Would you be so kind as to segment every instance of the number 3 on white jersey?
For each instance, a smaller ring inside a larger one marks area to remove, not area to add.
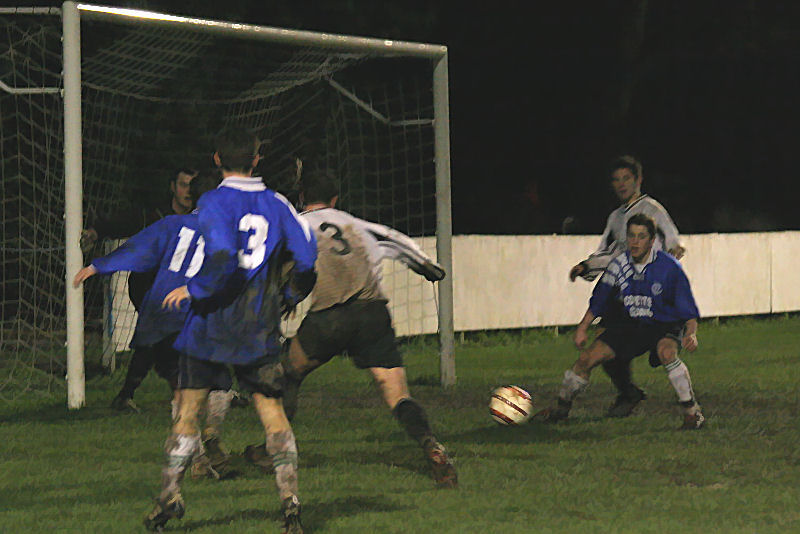
[[[254,214],[246,214],[239,220],[239,230],[247,233],[254,229],[254,233],[249,235],[247,243],[247,249],[238,251],[239,266],[246,269],[251,270],[256,268],[262,264],[265,258],[266,248],[266,242],[268,233],[269,223],[262,215]]]

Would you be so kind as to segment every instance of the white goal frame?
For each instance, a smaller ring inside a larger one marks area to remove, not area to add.
[[[438,311],[440,354],[440,378],[442,386],[453,386],[456,380],[454,347],[451,194],[448,69],[447,46],[296,30],[179,16],[140,10],[118,8],[67,1],[62,4],[63,40],[63,64],[65,203],[66,291],[67,319],[67,405],[72,410],[85,405],[84,348],[84,300],[82,287],[72,288],[71,279],[83,265],[83,257],[79,245],[82,222],[81,55],[80,19],[103,20],[136,24],[142,22],[186,28],[196,28],[204,32],[284,44],[308,45],[374,53],[382,56],[423,58],[431,61],[433,73],[434,130],[434,148],[436,187],[436,214],[437,260],[449,275],[438,283]]]

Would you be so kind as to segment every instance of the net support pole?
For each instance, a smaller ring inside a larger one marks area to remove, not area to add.
[[[456,378],[454,340],[452,247],[451,181],[450,156],[448,61],[446,53],[434,60],[433,86],[434,108],[434,151],[436,178],[436,209],[437,261],[445,269],[447,276],[438,283],[439,299],[440,379],[443,387],[455,386]]]
[[[84,310],[83,287],[73,288],[71,280],[82,266],[83,260],[79,244],[82,224],[82,168],[81,91],[80,24],[80,14],[76,3],[67,0],[62,7],[63,37],[63,78],[65,197],[65,240],[67,340],[67,404],[69,409],[77,409],[85,405],[84,334]]]

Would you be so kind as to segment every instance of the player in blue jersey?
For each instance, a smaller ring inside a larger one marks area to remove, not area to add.
[[[194,169],[180,168],[170,178],[170,187],[171,195],[169,200],[152,207],[140,207],[107,217],[97,216],[92,224],[81,233],[81,248],[86,258],[90,254],[98,240],[128,238],[153,223],[169,215],[182,215],[190,213],[195,206],[190,191],[191,183],[198,173]],[[140,412],[133,399],[135,391],[155,364],[153,350],[135,350],[129,361],[124,382],[119,392],[110,403],[115,410]],[[127,281],[129,298],[138,314],[145,292],[151,287],[156,272],[131,272]]]
[[[540,413],[547,420],[553,422],[564,419],[568,416],[574,398],[588,387],[591,370],[603,362],[617,358],[627,361],[650,350],[664,367],[684,412],[683,430],[701,429],[705,420],[694,394],[688,369],[678,356],[681,347],[692,353],[697,347],[698,312],[688,279],[677,260],[672,256],[653,247],[656,234],[656,225],[652,218],[644,214],[636,214],[627,221],[627,250],[614,258],[605,270],[591,297],[589,306],[574,335],[575,346],[583,350],[572,368],[566,371],[556,405]],[[609,312],[622,315],[585,349],[588,338],[588,328],[596,317],[605,317]]]
[[[260,178],[250,176],[258,160],[256,138],[242,129],[227,129],[218,137],[214,159],[222,171],[223,180],[218,188],[205,194],[198,202],[199,228],[205,240],[205,258],[199,271],[187,284],[176,289],[166,296],[162,305],[169,308],[191,305],[186,321],[174,345],[180,351],[178,381],[180,393],[179,413],[165,446],[167,459],[162,472],[162,489],[154,509],[144,520],[149,530],[160,530],[170,518],[184,516],[184,506],[179,484],[201,439],[196,422],[199,408],[213,384],[225,379],[228,365],[232,364],[241,387],[252,392],[252,402],[264,427],[267,452],[274,462],[276,482],[283,507],[285,531],[293,534],[302,533],[297,474],[297,449],[294,434],[282,408],[283,369],[279,362],[281,309],[287,295],[292,302],[300,302],[311,290],[315,281],[316,242],[310,228],[300,220],[291,204],[279,194],[266,188]],[[294,264],[287,277],[283,256]]]
[[[200,269],[204,254],[204,240],[200,233],[197,213],[183,215],[170,215],[153,223],[131,237],[122,245],[106,256],[94,259],[92,263],[78,272],[72,282],[75,287],[95,274],[107,275],[120,271],[151,274],[152,284],[142,296],[139,305],[139,316],[131,343],[136,353],[146,354],[145,360],[153,363],[157,374],[166,380],[175,394],[173,402],[173,419],[176,415],[179,402],[177,394],[178,353],[172,346],[185,321],[188,308],[175,310],[163,309],[161,303],[168,293],[186,283]],[[232,392],[227,388],[221,389],[216,387],[208,397],[206,423],[203,430],[204,445],[195,457],[192,465],[193,475],[220,478],[225,472],[228,456],[222,449],[219,440],[220,427],[230,407]],[[219,182],[218,172],[199,173],[190,186],[193,199],[214,188]]]
[[[615,257],[626,250],[626,222],[633,215],[643,213],[653,218],[656,224],[655,248],[666,250],[679,260],[687,250],[682,246],[678,229],[665,208],[652,197],[642,192],[643,172],[642,165],[634,156],[624,155],[615,159],[610,166],[609,171],[612,189],[622,204],[609,215],[599,248],[586,259],[577,264],[570,270],[569,277],[572,282],[579,276],[589,281],[593,281]],[[630,361],[615,359],[603,363],[602,367],[611,379],[618,391],[617,397],[606,414],[611,417],[625,417],[631,414],[635,407],[646,398],[645,392],[633,383]],[[613,314],[606,314],[600,326],[604,328],[615,321]]]

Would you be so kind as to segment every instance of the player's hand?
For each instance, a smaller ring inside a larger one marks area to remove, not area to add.
[[[191,296],[186,285],[177,288],[170,292],[165,298],[162,304],[162,308],[173,310],[179,310],[184,301],[191,300]]]
[[[686,251],[686,249],[679,245],[667,251],[669,252],[669,253],[679,260],[683,257]]]
[[[682,347],[689,352],[694,352],[698,346],[698,342],[696,334],[689,334],[683,337],[682,343]]]
[[[586,267],[583,263],[579,263],[573,267],[570,271],[569,276],[571,282],[574,282],[577,277],[581,275],[586,271]]]
[[[431,282],[435,282],[440,281],[445,278],[446,273],[442,267],[436,263],[431,261],[426,261],[423,266],[423,275],[426,279]]]
[[[588,340],[588,333],[587,329],[577,328],[573,336],[573,341],[577,349],[582,349],[585,347]]]
[[[80,240],[80,248],[84,255],[88,254],[91,250],[95,244],[98,238],[97,232],[93,228],[82,230]]]
[[[96,268],[92,265],[88,265],[90,266],[85,267],[78,271],[73,280],[73,287],[76,288],[84,281],[97,273]]]

